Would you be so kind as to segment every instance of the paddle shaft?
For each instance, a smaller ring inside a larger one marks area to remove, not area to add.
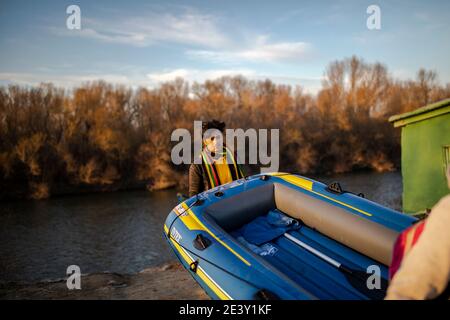
[[[313,254],[337,268],[347,273],[354,275],[356,275],[355,272],[351,269],[345,266],[341,263],[337,261],[317,250],[305,243],[299,240],[291,235],[287,233],[284,233],[284,236],[290,240],[308,251]]]
[[[376,292],[364,286],[366,279],[367,275],[362,271],[350,269],[350,268],[337,261],[317,250],[305,243],[290,235],[284,232],[284,236],[296,244],[325,261],[332,265],[338,269],[352,276],[351,278],[358,279],[360,283],[355,285],[362,290],[363,290],[366,295],[380,300],[384,298],[384,292]],[[387,289],[387,282],[383,283],[382,280],[382,286]]]

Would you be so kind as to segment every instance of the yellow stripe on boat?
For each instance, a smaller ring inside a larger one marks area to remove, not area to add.
[[[280,176],[280,178],[281,178],[287,182],[295,185],[307,190],[312,191],[313,183],[312,181],[296,176],[292,175],[288,175],[284,176]]]
[[[198,230],[203,230],[207,232],[215,239],[230,251],[235,255],[242,261],[247,265],[250,266],[251,264],[240,255],[231,248],[225,243],[221,240],[213,233],[201,222],[187,205],[187,204],[183,202],[182,205],[185,210],[187,210],[188,214],[188,215],[184,217],[192,217],[197,223],[201,228]]]
[[[176,213],[189,230],[198,230],[205,231],[209,234],[216,240],[225,247],[237,257],[247,265],[250,266],[251,264],[245,259],[225,243],[221,240],[213,233],[201,222],[187,205],[185,201],[178,206],[174,209]],[[180,212],[179,207],[181,205],[185,212]]]
[[[202,225],[198,223],[198,221],[193,218],[194,215],[187,211],[185,210],[189,207],[183,202],[173,209],[179,218],[185,225],[189,230],[199,230],[206,231],[206,229]]]
[[[196,273],[213,292],[222,300],[231,300],[231,297],[211,279],[211,278],[201,267],[197,267],[197,271]],[[190,265],[191,263],[195,261],[176,241],[170,237],[170,240],[173,244],[176,249],[180,254],[185,261]],[[164,230],[167,235],[168,229],[166,225],[164,225]]]
[[[372,216],[372,214],[364,211],[358,208],[352,206],[346,203],[330,197],[318,192],[312,190],[313,185],[313,181],[293,175],[281,173],[276,173],[274,174],[270,174],[272,175],[280,178],[284,180],[289,183],[302,188],[322,197],[334,202],[338,203],[344,206],[352,209],[363,214],[368,216]]]

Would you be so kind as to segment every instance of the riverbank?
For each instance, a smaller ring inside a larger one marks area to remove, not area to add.
[[[179,263],[171,263],[158,267],[147,268],[137,274],[127,275],[123,275],[115,273],[96,273],[81,276],[81,290],[68,290],[66,286],[66,280],[44,281],[31,284],[24,284],[12,283],[0,284],[0,299],[42,299],[46,300],[65,299],[73,300],[82,299],[102,299],[123,300],[128,299],[143,300],[182,300],[193,299],[195,300],[210,299],[206,294],[190,275]]]

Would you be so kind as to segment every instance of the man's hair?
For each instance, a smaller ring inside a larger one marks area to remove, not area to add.
[[[215,120],[208,121],[204,121],[202,124],[202,131],[204,132],[209,129],[216,129],[224,133],[225,125],[226,127],[225,122],[223,122],[213,119]]]

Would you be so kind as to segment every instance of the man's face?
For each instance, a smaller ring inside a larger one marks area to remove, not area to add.
[[[205,145],[209,152],[218,152],[221,148],[223,145],[223,136],[220,131],[216,130],[215,131],[215,132],[210,135],[207,136],[204,140]]]

